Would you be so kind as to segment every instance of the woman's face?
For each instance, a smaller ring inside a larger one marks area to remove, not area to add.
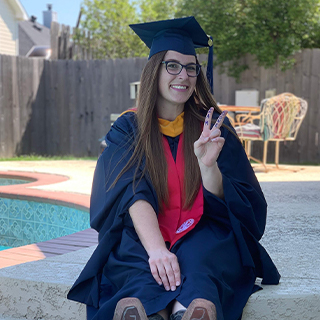
[[[158,87],[157,108],[169,108],[178,107],[182,112],[185,102],[189,99],[192,94],[194,90],[196,85],[197,77],[192,77],[188,76],[186,69],[184,67],[178,75],[172,75],[167,72],[165,64],[162,64],[160,68]],[[196,63],[196,58],[192,55],[186,55],[179,53],[175,51],[168,51],[164,57],[164,61],[173,61],[178,62],[183,65],[187,65],[191,63]]]

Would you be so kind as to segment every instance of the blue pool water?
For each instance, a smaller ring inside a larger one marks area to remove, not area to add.
[[[67,235],[89,228],[89,214],[87,211],[61,205],[57,205],[49,203],[14,199],[0,198],[0,251],[2,247],[15,247],[40,242]]]
[[[11,248],[11,247],[4,246],[0,246],[0,251],[5,250]]]
[[[12,185],[28,183],[30,182],[29,180],[15,179],[13,179],[5,177],[0,177],[0,186]]]

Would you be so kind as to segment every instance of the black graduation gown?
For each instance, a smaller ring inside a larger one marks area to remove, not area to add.
[[[112,319],[116,303],[123,297],[136,297],[140,299],[149,315],[161,310],[175,299],[187,307],[194,298],[204,298],[213,302],[217,309],[218,320],[235,320],[241,317],[242,310],[251,294],[257,289],[254,283],[256,277],[261,277],[264,284],[278,284],[280,276],[270,257],[259,242],[265,229],[267,204],[255,175],[239,140],[225,128],[221,127],[221,132],[226,141],[217,161],[223,178],[224,200],[220,199],[204,189],[204,213],[198,225],[175,244],[170,250],[177,255],[181,271],[182,283],[174,292],[168,292],[153,279],[149,267],[147,254],[135,231],[127,209],[137,200],[147,200],[158,213],[158,205],[154,189],[147,178],[143,177],[133,193],[133,179],[135,168],[130,169],[120,179],[113,189],[108,189],[133,152],[131,146],[136,132],[135,113],[129,112],[117,119],[106,137],[107,147],[98,160],[93,181],[90,212],[91,226],[99,232],[99,244],[69,293],[67,298],[88,304],[88,319]],[[173,153],[178,139],[169,141]],[[139,169],[136,184],[140,178],[141,167]],[[214,113],[213,117],[217,118],[218,114]],[[230,125],[226,118],[225,123]]]

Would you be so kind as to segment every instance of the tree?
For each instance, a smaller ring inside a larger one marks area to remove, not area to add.
[[[221,66],[223,71],[226,62],[231,61],[228,65],[228,74],[237,78],[248,66],[244,64],[241,58],[248,53],[253,54],[260,65],[267,68],[274,66],[278,60],[283,70],[292,66],[294,62],[292,55],[303,48],[320,47],[320,0],[198,0],[182,0],[182,4],[176,16],[194,15],[206,32],[213,37],[216,59],[215,64]]]
[[[83,7],[83,18],[80,23],[81,28],[85,30],[89,36],[90,40],[86,41],[86,35],[83,33],[77,33],[77,40],[84,45],[89,45],[96,52],[96,56],[101,59],[116,58],[124,58],[129,57],[142,56],[146,54],[146,50],[139,39],[133,36],[134,32],[130,29],[129,24],[138,22],[138,17],[134,5],[128,0],[84,0]]]
[[[173,18],[177,7],[177,0],[169,0],[165,2],[161,0],[139,0],[135,2],[128,0],[84,0],[82,13],[83,17],[80,24],[87,34],[79,31],[76,35],[76,40],[84,46],[90,46],[95,52],[97,57],[103,59],[147,56],[149,51],[143,43],[130,28],[128,24]]]
[[[139,18],[140,22],[145,22],[161,20],[172,19],[174,18],[178,8],[180,0],[169,0],[165,1],[161,0],[141,0],[137,2],[138,10],[140,13]]]

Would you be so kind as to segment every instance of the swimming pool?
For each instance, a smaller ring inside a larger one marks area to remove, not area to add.
[[[14,185],[19,184],[29,183],[31,181],[35,181],[33,180],[28,180],[24,179],[12,178],[5,177],[0,175],[0,186]]]
[[[15,199],[6,198],[0,197],[0,250],[4,250],[7,247],[16,247],[39,242],[45,241],[67,235],[89,228],[89,215],[88,211],[74,207],[43,202]]]

